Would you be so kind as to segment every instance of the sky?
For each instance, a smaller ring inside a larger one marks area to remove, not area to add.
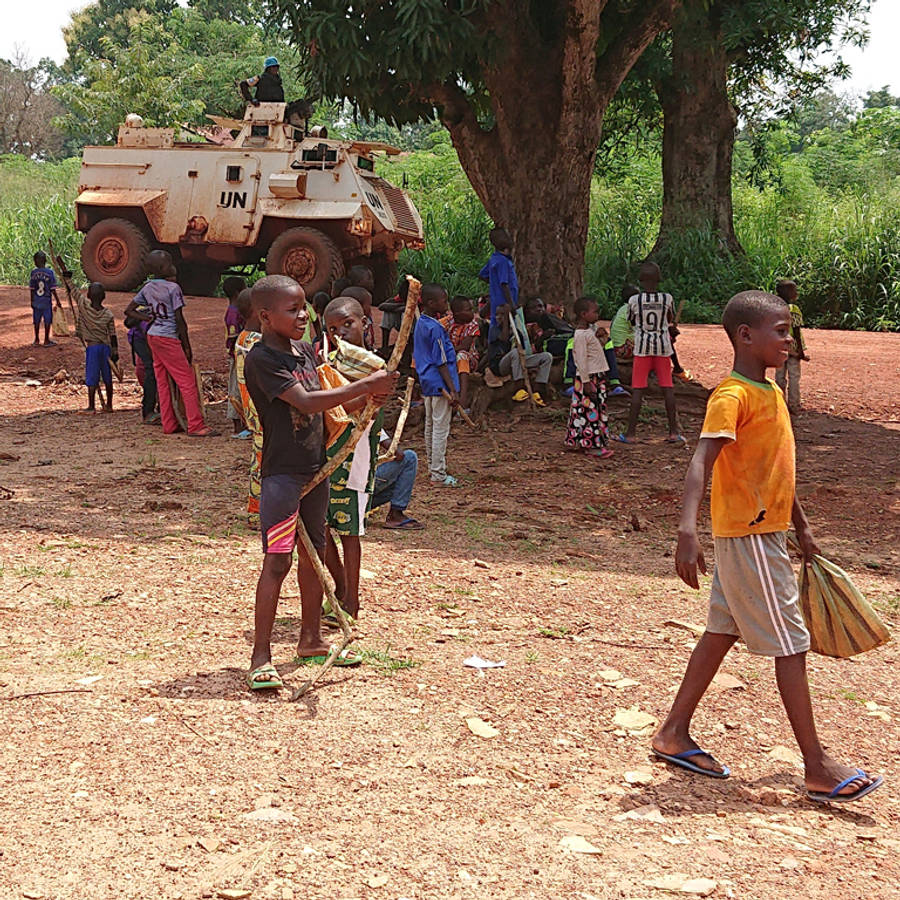
[[[0,58],[11,59],[17,49],[23,51],[31,63],[47,55],[60,63],[65,58],[66,50],[61,28],[68,23],[71,13],[88,5],[86,0],[19,0],[4,4],[3,27],[0,33]],[[900,31],[900,4],[895,0],[874,0],[870,21],[870,42],[864,49],[846,48],[841,55],[853,70],[850,79],[837,85],[836,89],[842,93],[864,94],[868,90],[890,85],[894,94],[900,94],[900,71],[898,67],[896,38]]]

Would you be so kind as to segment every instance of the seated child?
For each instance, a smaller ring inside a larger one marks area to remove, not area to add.
[[[244,323],[243,330],[238,334],[235,344],[235,374],[241,401],[244,420],[251,434],[251,449],[249,469],[249,483],[247,507],[248,526],[253,529],[259,529],[259,502],[261,487],[261,470],[263,439],[262,426],[254,404],[247,388],[244,369],[247,355],[261,338],[259,319],[258,315],[252,304],[250,288],[241,291],[236,300],[236,305]]]
[[[600,459],[606,459],[614,454],[608,447],[608,418],[606,408],[606,378],[608,367],[603,345],[607,336],[604,329],[599,329],[597,325],[599,314],[596,300],[591,297],[581,297],[575,302],[574,309],[577,320],[573,341],[572,354],[575,365],[575,375],[565,442],[566,447]]]
[[[459,480],[447,473],[446,452],[453,411],[459,404],[459,379],[454,348],[446,331],[439,321],[448,311],[447,292],[441,285],[430,283],[422,286],[421,297],[423,312],[415,326],[413,356],[425,408],[425,443],[431,483],[447,487],[456,487]]]
[[[383,371],[337,388],[321,390],[311,346],[300,340],[308,324],[307,302],[302,287],[286,275],[270,275],[257,282],[251,290],[252,303],[261,321],[262,338],[246,357],[243,376],[263,427],[263,447],[261,471],[260,523],[264,560],[256,591],[254,642],[247,682],[251,690],[283,687],[283,682],[271,661],[271,635],[282,584],[290,569],[300,520],[320,557],[325,557],[329,482],[325,480],[303,493],[325,462],[324,411],[368,396],[382,404],[394,391],[397,376]],[[301,597],[302,622],[297,656],[323,662],[330,649],[321,636],[320,625],[323,590],[314,565],[300,544],[297,573]],[[338,665],[357,664],[358,655],[338,659]]]
[[[54,346],[55,342],[50,339],[50,332],[53,315],[53,298],[59,304],[55,274],[52,269],[46,266],[47,259],[44,251],[38,251],[33,258],[35,267],[30,274],[29,283],[34,331],[34,345],[40,345],[40,324],[44,322],[44,346]]]
[[[330,531],[339,535],[343,552],[343,567],[338,556],[337,548],[330,533],[325,560],[335,580],[335,594],[343,609],[355,619],[359,614],[359,585],[361,558],[361,538],[365,533],[365,519],[373,489],[378,453],[378,440],[384,415],[380,412],[367,427],[351,455],[332,473],[327,521]],[[330,345],[337,346],[338,339],[352,346],[363,347],[364,311],[356,299],[345,296],[332,300],[325,311],[323,322]],[[349,421],[340,436],[326,449],[329,459],[338,453],[354,431],[354,423]],[[365,404],[357,400],[356,404],[343,404],[344,411],[351,414]]]
[[[229,301],[225,314],[226,339],[225,344],[229,359],[227,416],[233,423],[234,438],[249,439],[252,433],[246,428],[241,409],[240,394],[236,377],[235,354],[235,343],[239,334],[243,330],[244,322],[236,304],[237,297],[247,287],[244,278],[230,276],[224,280],[223,289]]]
[[[471,403],[469,374],[478,370],[478,353],[475,343],[480,335],[480,326],[476,321],[472,302],[470,298],[458,295],[453,297],[449,304],[450,314],[442,320],[455,350],[460,384],[460,406],[469,415]]]
[[[88,388],[88,407],[81,412],[96,413],[95,398],[101,378],[106,389],[106,399],[100,396],[103,412],[112,412],[113,389],[110,359],[117,363],[119,356],[113,314],[102,305],[105,298],[105,290],[100,282],[92,282],[88,288],[86,297],[77,287],[74,291],[78,314],[75,334],[85,342],[85,384]]]

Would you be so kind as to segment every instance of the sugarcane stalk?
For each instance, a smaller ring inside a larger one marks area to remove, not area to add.
[[[320,681],[353,639],[353,634],[347,615],[336,598],[327,572],[316,551],[302,521],[298,518],[298,537],[313,566],[324,592],[330,603],[343,633],[341,642],[332,646],[326,659],[315,675],[292,693],[291,702],[298,700]],[[353,432],[346,443],[303,489],[301,497],[332,474],[350,455],[368,427],[378,408],[370,398]],[[411,276],[407,276],[410,285],[405,310],[395,346],[386,367],[388,372],[396,371],[410,335],[421,290],[421,282]]]
[[[414,378],[408,377],[402,405],[395,428],[392,440],[386,452],[378,457],[378,461],[383,462],[391,459],[396,455],[402,434],[408,415],[410,407],[414,384]]]
[[[362,437],[378,409],[378,405],[370,398],[359,418],[356,427],[348,440],[302,489],[301,498],[330,476],[353,452],[357,443]],[[421,290],[421,283],[411,276],[407,276],[410,286],[403,318],[396,343],[386,366],[388,372],[396,371],[410,335]]]

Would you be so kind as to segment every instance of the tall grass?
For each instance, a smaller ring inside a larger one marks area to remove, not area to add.
[[[33,264],[33,254],[39,250],[48,251],[48,237],[70,267],[77,269],[82,237],[74,228],[74,205],[81,159],[73,158],[54,163],[37,162],[13,155],[0,156],[0,284],[26,284]]]
[[[735,292],[752,287],[772,289],[778,277],[792,277],[800,285],[800,301],[809,324],[900,331],[900,179],[873,178],[873,185],[830,192],[817,184],[800,157],[784,159],[782,184],[760,191],[736,180],[734,193],[736,232],[747,254],[737,258],[723,257],[714,234],[701,231],[685,234],[670,246],[662,262],[665,285],[685,306],[685,321],[717,321],[725,301]],[[432,135],[432,147],[378,164],[382,174],[396,184],[406,184],[424,220],[427,249],[401,257],[400,267],[444,284],[450,293],[481,293],[483,285],[476,276],[489,253],[489,219],[464,175],[444,133]],[[634,158],[616,166],[615,176],[594,178],[585,262],[585,291],[597,295],[608,315],[614,311],[623,282],[634,279],[637,266],[653,246],[660,214],[662,190],[658,158]],[[0,157],[0,283],[25,283],[35,250],[45,248],[49,236],[71,266],[77,262],[82,237],[73,230],[73,218],[79,159],[44,164],[9,156]]]

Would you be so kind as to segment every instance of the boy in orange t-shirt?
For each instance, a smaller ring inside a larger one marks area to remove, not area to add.
[[[712,475],[711,514],[716,561],[706,630],[693,652],[670,713],[652,740],[653,753],[675,765],[701,775],[725,779],[731,773],[691,739],[689,731],[692,715],[731,646],[740,637],[752,653],[774,657],[778,689],[804,759],[807,797],[820,802],[846,802],[860,799],[882,784],[881,776],[869,777],[863,770],[845,766],[826,754],[816,732],[806,674],[806,654],[810,643],[799,605],[797,585],[786,545],[786,532],[792,523],[805,559],[819,552],[795,491],[795,448],[789,414],[781,391],[766,376],[766,369],[785,364],[792,342],[790,310],[781,298],[756,290],[734,295],[725,308],[722,322],[735,350],[733,372],[710,395],[700,440],[687,474],[676,556],[677,574],[692,588],[699,588],[697,570],[707,572],[696,529],[698,510],[711,471]]]

